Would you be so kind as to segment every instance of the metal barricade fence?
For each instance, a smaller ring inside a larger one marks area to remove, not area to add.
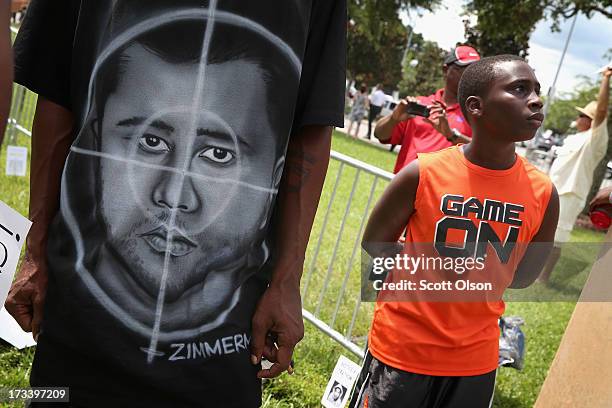
[[[12,100],[7,123],[6,134],[7,143],[15,143],[18,135],[23,134],[27,136],[31,136],[31,129],[36,106],[37,96],[36,94],[17,84],[13,84]]]
[[[360,294],[361,286],[361,239],[365,225],[372,207],[394,174],[332,150],[329,169],[307,252],[302,283],[303,317],[309,322],[357,356],[363,359],[366,337],[371,322],[373,303],[362,303]]]
[[[23,134],[27,136],[31,136],[31,129],[36,106],[37,95],[18,84],[14,82],[13,86],[11,103],[7,123],[5,136],[6,139],[5,143],[14,144],[19,134]],[[11,38],[13,41],[17,34],[18,28],[10,26]]]

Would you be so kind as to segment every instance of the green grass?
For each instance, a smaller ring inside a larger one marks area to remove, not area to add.
[[[367,215],[366,208],[374,177],[362,172],[356,185],[344,230],[340,236],[340,226],[352,187],[355,170],[344,165],[334,202],[331,208],[325,235],[312,274],[308,274],[325,213],[340,165],[337,161],[331,161],[307,253],[303,283],[310,282],[303,301],[309,311],[316,311],[325,276],[331,271],[331,280],[320,307],[320,318],[329,323],[333,317],[337,298],[341,298],[334,328],[345,334],[359,297],[359,273],[360,253],[357,251],[352,267],[348,268],[355,243],[359,240],[361,220]],[[499,372],[494,406],[506,408],[531,407],[534,403],[574,307],[574,302],[508,303],[506,315],[522,315],[526,321],[524,329],[527,340],[526,368],[521,372],[503,367]],[[353,355],[306,322],[305,339],[299,344],[295,352],[296,374],[292,376],[285,375],[264,384],[264,407],[318,407],[325,385],[339,355],[343,354],[356,361]],[[552,289],[540,288],[545,291],[554,291],[563,285],[579,289],[590,269],[590,265],[595,253],[594,247],[575,246],[566,248],[552,279]],[[0,386],[26,386],[34,350],[19,351],[0,345]],[[384,169],[392,170],[396,156],[386,151],[347,137],[337,131],[334,136],[332,149]],[[8,177],[4,175],[6,153],[4,146],[0,154],[0,199],[27,216],[29,186],[27,177]],[[352,340],[363,346],[367,334],[373,305],[367,302],[360,305]],[[601,241],[604,235],[579,229],[572,233],[572,242]],[[374,189],[373,205],[387,183],[380,179]],[[29,147],[31,139],[21,134],[15,144]],[[348,269],[349,275],[346,290],[341,294],[342,282]],[[332,268],[328,269],[336,244],[338,244]]]

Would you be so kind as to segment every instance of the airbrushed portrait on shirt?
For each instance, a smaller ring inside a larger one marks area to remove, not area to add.
[[[76,248],[76,269],[86,288],[112,315],[137,334],[147,337],[155,330],[161,342],[207,333],[225,322],[240,299],[246,283],[269,261],[269,244],[265,239],[281,176],[294,106],[285,102],[296,98],[292,91],[271,90],[283,83],[298,80],[300,67],[290,48],[266,29],[249,20],[217,10],[214,24],[208,25],[206,9],[194,9],[155,17],[116,35],[99,55],[91,77],[89,105],[68,162],[65,177],[92,192],[88,203],[70,201],[71,191],[64,192],[62,208]],[[88,220],[71,226],[74,217]],[[68,190],[73,183],[63,183]]]

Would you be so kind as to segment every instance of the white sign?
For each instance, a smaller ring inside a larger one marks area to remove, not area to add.
[[[350,393],[354,383],[358,377],[360,372],[360,366],[344,356],[340,356],[325,390],[321,403],[326,408],[341,408],[345,406],[350,396]]]
[[[16,270],[22,246],[25,240],[32,223],[27,219],[0,200],[0,305],[4,305],[10,287]]]
[[[27,155],[28,151],[26,147],[12,146],[7,146],[6,169],[6,175],[24,176],[26,175],[27,161]]]
[[[0,338],[1,338],[15,347],[19,349],[33,346],[37,343],[33,339],[32,334],[24,332],[19,325],[9,313],[4,308],[0,308]]]

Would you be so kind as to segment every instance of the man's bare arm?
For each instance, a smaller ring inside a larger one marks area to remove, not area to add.
[[[399,101],[399,102],[390,115],[384,117],[377,121],[374,132],[375,137],[382,143],[388,143],[392,136],[393,130],[396,125],[403,121],[413,118],[413,116],[407,113],[406,110],[409,102],[416,102],[416,98],[412,97],[408,97]]]
[[[59,195],[61,174],[73,138],[73,117],[70,111],[39,96],[32,129],[32,147],[30,181],[30,219],[33,223],[27,239],[26,256],[18,275],[10,290],[6,303],[6,308],[25,331],[31,331],[36,339],[39,333],[47,281],[46,249],[47,245],[48,228],[59,207]]]
[[[12,54],[10,36],[10,0],[0,0],[0,145],[2,144],[4,136],[6,124],[8,117],[12,92],[13,70]]]
[[[612,69],[609,68],[604,71],[602,81],[599,92],[597,102],[597,109],[595,115],[593,119],[592,128],[596,127],[603,123],[607,115],[608,109],[609,99],[610,77],[612,74]]]
[[[554,244],[554,238],[559,216],[559,200],[557,191],[553,184],[551,196],[541,224],[538,231],[530,243],[516,271],[512,282],[510,288],[520,289],[525,288],[532,284],[540,274],[549,257]]]
[[[398,122],[393,119],[393,115],[387,115],[377,121],[374,131],[374,136],[382,143],[387,143],[390,141],[393,129],[399,122]]]
[[[32,132],[32,151],[30,175],[30,200],[29,213],[30,219],[33,223],[28,238],[27,249],[31,256],[37,260],[45,258],[48,227],[59,208],[60,185],[62,172],[73,138],[73,118],[72,113],[63,107],[45,99],[39,95],[36,108]]]
[[[253,318],[252,347],[252,359],[254,364],[260,363],[262,355],[275,364],[268,369],[259,371],[258,377],[265,378],[276,377],[286,370],[292,372],[289,366],[295,345],[302,339],[304,332],[300,291],[300,284],[306,248],[317,208],[329,161],[332,128],[327,126],[306,126],[291,137],[286,157],[286,161],[277,199],[275,218],[277,244],[275,250],[277,260],[270,285],[260,300]],[[279,347],[276,351],[273,339]],[[271,333],[275,338],[268,337]]]

